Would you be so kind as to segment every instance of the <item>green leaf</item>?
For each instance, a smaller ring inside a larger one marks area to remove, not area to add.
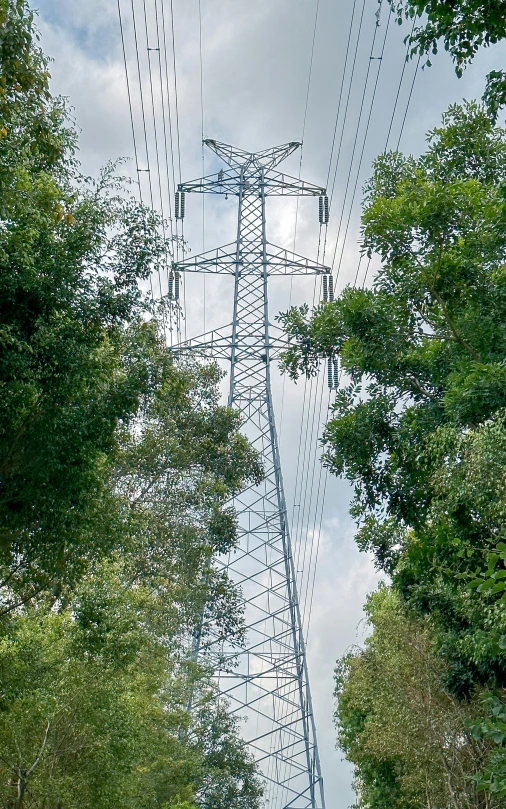
[[[476,588],[482,585],[483,584],[483,580],[482,578],[478,578],[469,582],[467,586],[471,589]]]

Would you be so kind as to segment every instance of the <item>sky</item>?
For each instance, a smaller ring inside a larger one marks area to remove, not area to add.
[[[443,111],[453,102],[481,97],[486,73],[504,60],[504,49],[499,46],[483,51],[459,81],[446,52],[432,58],[433,67],[415,70],[416,60],[405,65],[405,28],[388,19],[386,0],[222,0],[173,0],[178,115],[176,120],[172,52],[167,62],[170,75],[173,143],[177,143],[174,177],[189,180],[219,169],[214,156],[201,150],[202,135],[254,151],[294,140],[303,140],[303,147],[282,165],[286,172],[330,189],[331,215],[326,241],[325,262],[333,262],[337,288],[363,280],[368,261],[360,262],[359,245],[360,202],[373,159],[388,146],[415,155],[424,150],[425,133],[439,124]],[[347,809],[353,803],[352,770],[335,747],[332,688],[335,660],[367,636],[362,604],[380,580],[369,557],[359,553],[353,541],[354,526],[348,514],[350,485],[319,472],[318,413],[325,417],[328,393],[319,383],[291,383],[274,372],[273,391],[295,556],[307,564],[300,583],[306,610],[308,661],[328,809]],[[162,0],[133,0],[139,51],[138,64],[134,44],[132,0],[120,0],[139,172],[137,176],[117,0],[38,0],[42,47],[52,58],[52,92],[68,96],[80,134],[80,158],[84,173],[94,175],[111,159],[128,158],[120,170],[139,181],[142,198],[169,213],[172,160],[169,155],[166,171],[162,132],[163,114],[160,92],[160,66],[164,85],[164,52],[157,39],[155,12],[160,16]],[[269,209],[268,240],[313,258],[323,253],[324,233],[320,241],[316,199],[305,199],[297,206],[294,200],[275,201]],[[234,200],[206,199],[196,196],[187,199],[184,235],[193,254],[234,240]],[[185,331],[189,337],[231,321],[230,279],[197,277],[187,283]],[[290,305],[314,301],[314,279],[273,280],[270,291],[270,319]],[[169,45],[173,39],[169,20],[170,0],[163,0]],[[312,610],[304,593],[311,593],[315,558],[317,563]],[[320,532],[319,508],[325,483],[326,487]],[[156,169],[156,147],[163,167],[159,180]],[[152,67],[153,97],[149,78],[148,58]],[[142,103],[146,120],[146,138],[142,121]],[[142,79],[143,99],[139,91],[138,73]]]

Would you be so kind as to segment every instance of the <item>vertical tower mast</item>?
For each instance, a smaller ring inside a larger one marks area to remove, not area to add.
[[[241,412],[246,433],[260,455],[266,476],[261,485],[252,486],[234,500],[239,522],[238,549],[221,563],[240,587],[245,601],[246,641],[242,646],[233,645],[220,650],[217,680],[232,712],[247,718],[243,734],[261,768],[270,809],[324,809],[325,805],[303,634],[285,500],[271,390],[270,363],[286,345],[281,331],[268,320],[268,276],[277,275],[328,273],[330,269],[269,243],[266,234],[266,196],[324,196],[326,190],[275,171],[275,167],[301,144],[291,143],[257,153],[250,153],[209,139],[204,142],[229,165],[228,170],[178,186],[178,206],[184,210],[185,192],[235,194],[238,198],[237,242],[178,263],[174,271],[228,273],[234,276],[233,319],[231,325],[182,344],[179,348],[192,348],[208,351],[214,358],[230,360],[230,384],[228,404]],[[209,657],[213,649],[200,650]]]

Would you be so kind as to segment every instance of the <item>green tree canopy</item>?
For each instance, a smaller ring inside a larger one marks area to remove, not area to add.
[[[0,804],[7,809],[169,809],[259,808],[262,789],[256,766],[239,737],[239,725],[218,697],[209,672],[197,665],[190,652],[196,635],[202,643],[242,637],[241,594],[216,563],[217,555],[234,548],[237,521],[229,500],[249,481],[262,478],[257,456],[240,431],[239,415],[219,405],[219,369],[192,357],[175,357],[166,345],[166,300],[155,306],[150,293],[151,277],[167,270],[172,251],[158,215],[137,203],[111,165],[96,182],[79,175],[77,141],[63,101],[50,96],[48,61],[39,48],[31,12],[24,0],[0,0]]]
[[[506,37],[506,4],[501,0],[463,0],[456,2],[452,0],[389,0],[390,4],[395,12],[400,24],[405,17],[409,19],[419,18],[424,22],[416,28],[408,39],[413,48],[413,53],[437,53],[439,41],[443,40],[444,47],[453,57],[458,75],[462,75],[463,67],[473,59],[480,47],[495,44]]]
[[[395,152],[379,156],[367,188],[362,222],[364,250],[380,255],[381,266],[370,289],[346,288],[335,302],[323,304],[311,312],[305,307],[291,310],[281,318],[292,343],[284,358],[284,367],[293,377],[314,372],[322,356],[340,358],[343,377],[324,435],[325,461],[333,473],[347,477],[355,485],[352,512],[358,523],[358,547],[374,552],[378,567],[391,575],[394,589],[416,616],[430,616],[444,663],[441,673],[444,688],[460,699],[471,699],[477,688],[491,689],[500,701],[494,708],[501,715],[506,678],[505,569],[506,381],[504,370],[506,358],[506,134],[481,106],[471,103],[453,107],[444,115],[442,126],[429,133],[427,151],[418,160]],[[504,751],[501,765],[487,783],[505,796]],[[483,728],[502,745],[501,719]],[[491,703],[483,706],[485,716]]]
[[[494,745],[473,735],[473,725],[481,715],[478,700],[459,702],[443,688],[444,666],[428,623],[408,614],[396,593],[384,587],[367,599],[366,612],[371,633],[363,648],[354,648],[338,662],[335,679],[336,717],[339,744],[355,767],[355,787],[359,797],[359,806],[371,809],[454,809],[458,807],[498,809],[504,805],[500,796],[483,793],[479,787],[480,772],[486,767]]]
[[[238,735],[237,721],[229,716],[204,673],[188,663],[173,644],[180,630],[158,594],[141,582],[133,586],[123,578],[121,565],[105,564],[82,582],[71,605],[57,613],[37,610],[11,616],[0,638],[0,799],[2,806],[78,809],[106,809],[119,806],[136,808],[185,806],[203,809],[226,809],[231,802],[245,809],[258,809],[262,789],[253,763]]]
[[[24,2],[1,1],[0,8],[0,40],[2,63],[0,122],[0,337],[2,345],[0,367],[0,561],[4,610],[50,589],[58,596],[62,587],[80,575],[92,558],[126,545],[135,537],[146,546],[154,542],[158,550],[179,545],[206,547],[213,553],[234,541],[234,517],[224,504],[249,476],[260,475],[255,457],[240,434],[238,416],[217,405],[218,370],[189,362],[176,363],[166,347],[163,310],[156,311],[149,292],[149,277],[166,270],[173,246],[162,239],[159,216],[135,202],[110,166],[96,183],[80,176],[75,156],[76,142],[63,101],[52,97],[48,89],[48,61],[37,46],[32,16]]]

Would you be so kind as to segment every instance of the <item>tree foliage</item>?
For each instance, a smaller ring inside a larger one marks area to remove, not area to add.
[[[476,698],[470,702],[457,700],[443,687],[444,665],[427,622],[407,613],[397,594],[384,587],[367,599],[366,612],[372,633],[362,649],[353,649],[339,661],[336,670],[337,723],[339,744],[355,766],[356,790],[360,797],[360,805],[373,809],[427,809],[431,807],[454,809],[465,807],[494,809],[503,805],[500,798],[484,794],[480,787],[480,775],[495,745],[473,733],[473,727],[481,713]]]
[[[411,48],[411,54],[427,55],[437,53],[440,41],[451,55],[454,62],[457,75],[461,77],[464,69],[474,58],[480,49],[501,42],[506,37],[506,3],[502,0],[459,0],[389,0],[390,5],[400,25],[404,19],[413,20],[413,30],[406,38]],[[502,70],[493,70],[487,76],[486,87],[483,99],[491,115],[495,119],[500,108],[506,104],[506,73]],[[427,67],[431,65],[430,57],[426,62]],[[418,19],[420,24],[416,25]]]
[[[219,368],[188,357],[176,359],[166,345],[166,300],[155,306],[150,293],[150,276],[165,271],[173,253],[158,215],[136,202],[112,165],[96,181],[80,176],[77,139],[64,102],[49,93],[48,60],[39,48],[33,16],[24,0],[0,0],[0,804],[7,809],[106,809],[119,806],[193,809],[258,808],[262,789],[254,763],[239,736],[239,726],[216,693],[209,672],[197,666],[190,653],[193,642],[242,637],[241,594],[216,564],[217,555],[234,548],[237,522],[229,500],[250,481],[262,478],[257,455],[240,432],[239,415],[219,405]]]
[[[161,239],[158,216],[132,200],[110,166],[96,183],[80,177],[75,160],[75,135],[68,123],[63,102],[49,95],[47,61],[36,45],[32,19],[24,3],[2,2],[3,136],[0,140],[0,196],[4,207],[0,230],[0,337],[2,344],[0,367],[0,559],[10,591],[19,589],[21,600],[52,586],[57,592],[79,575],[90,558],[113,550],[149,528],[139,523],[158,512],[158,525],[150,527],[162,548],[162,521],[172,519],[172,534],[176,520],[206,530],[213,549],[233,540],[233,520],[222,506],[248,475],[259,475],[255,459],[239,432],[237,416],[217,405],[217,369],[176,365],[165,345],[162,319],[154,312],[147,281],[151,274],[164,270],[172,247]]]
[[[488,0],[484,3],[477,0],[461,0],[457,2],[450,0],[389,0],[400,24],[405,16],[409,19],[418,18],[423,19],[423,24],[415,28],[409,39],[413,52],[422,54],[437,53],[439,41],[443,40],[445,50],[449,51],[455,62],[458,75],[462,75],[463,67],[471,61],[481,47],[492,45],[504,39],[506,32],[506,4],[500,0]]]
[[[505,525],[506,353],[506,227],[506,135],[483,108],[472,103],[449,108],[442,125],[428,135],[428,149],[418,160],[395,152],[378,157],[366,191],[363,219],[364,250],[379,255],[382,264],[371,289],[346,288],[335,302],[320,305],[312,314],[306,308],[292,309],[281,318],[293,345],[284,356],[284,367],[293,376],[313,373],[321,356],[339,356],[344,376],[324,434],[325,462],[334,473],[352,480],[355,491],[352,513],[358,521],[358,546],[374,553],[378,567],[392,576],[394,589],[417,616],[430,616],[445,664],[441,672],[444,687],[458,699],[473,699],[477,688],[490,689],[502,705],[502,688],[506,685],[505,566]],[[506,796],[505,783],[490,777],[496,791]],[[500,739],[497,756],[506,758]]]
[[[255,767],[237,734],[237,723],[230,717],[203,675],[182,662],[174,649],[174,618],[161,609],[160,597],[145,585],[127,586],[120,565],[106,564],[91,577],[82,581],[71,605],[57,613],[38,610],[11,616],[0,640],[0,802],[4,807],[88,808],[197,806],[203,809],[226,809],[232,796],[236,805],[257,809],[261,790]],[[191,694],[192,710],[187,710]]]

